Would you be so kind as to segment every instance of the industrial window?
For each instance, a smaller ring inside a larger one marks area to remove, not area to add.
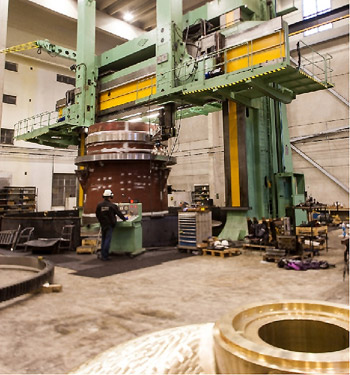
[[[15,63],[9,61],[5,61],[5,69],[11,71],[18,72],[18,65],[19,64]]]
[[[69,84],[75,86],[75,78],[63,75],[57,74],[57,81],[63,83]]]
[[[1,128],[0,131],[0,143],[2,144],[6,144],[13,145],[14,143],[14,130],[12,129]]]
[[[52,186],[52,206],[65,206],[66,198],[72,197],[76,197],[77,187],[77,180],[75,174],[67,174],[57,173],[53,175]]]
[[[12,95],[3,94],[3,103],[11,104],[16,105],[16,101],[17,97]]]
[[[331,0],[303,0],[303,19],[307,19],[312,18],[327,12],[331,10]],[[313,28],[304,32],[305,37],[306,36],[311,35],[316,33],[322,31],[332,28],[332,24],[328,22],[328,24]]]

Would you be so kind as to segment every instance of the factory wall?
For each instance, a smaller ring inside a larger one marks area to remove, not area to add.
[[[14,148],[10,146],[2,146],[0,149],[1,164],[0,169],[0,186],[34,186],[37,190],[37,210],[40,211],[64,209],[65,207],[56,206],[52,208],[52,179],[53,173],[74,173],[74,161],[75,153],[59,152],[57,149],[51,152],[36,148]]]
[[[334,181],[335,180],[349,189],[349,21],[348,18],[332,23],[332,28],[327,30],[308,35],[300,33],[290,38],[290,44],[291,56],[296,60],[298,59],[296,47],[296,43],[301,40],[317,52],[323,55],[329,54],[331,58],[330,63],[332,70],[329,80],[334,84],[333,92],[326,90],[300,95],[292,103],[287,106],[288,121],[291,139],[294,146],[324,169],[325,174],[293,150],[294,170],[304,173],[307,193],[321,203],[331,204],[337,201],[343,203],[345,207],[349,207],[349,195],[347,191]],[[290,25],[302,19],[302,0],[296,0],[295,5],[299,10],[284,17]],[[316,62],[317,53],[311,53],[307,48],[301,48],[301,54]],[[348,1],[340,0],[331,0],[331,7],[335,9],[348,4]],[[292,141],[306,135],[319,135],[306,140]],[[312,71],[312,66],[307,67]],[[325,131],[329,134],[322,135]]]
[[[194,190],[194,185],[209,185],[210,198],[213,199],[213,203],[218,206],[224,206],[225,202],[225,194],[223,140],[222,112],[216,112],[208,115],[179,120],[177,124],[178,133],[178,137],[171,139],[169,143],[169,149],[173,156],[177,157],[177,164],[172,167],[168,182],[174,190],[181,190],[178,192],[174,192],[169,202],[171,206],[177,205],[182,201],[191,202],[191,194]]]
[[[55,110],[55,104],[58,99],[64,97],[66,91],[74,86],[56,81],[57,74],[68,75],[72,73],[67,69],[29,58],[12,54],[7,56],[6,60],[17,64],[18,72],[5,70],[4,85],[4,94],[16,96],[16,105],[3,103],[2,120],[2,128],[13,129],[16,122],[47,111],[50,112]],[[77,152],[72,150],[66,151],[54,150],[48,147],[28,142],[14,140],[14,145],[0,145],[0,185],[25,186],[36,186],[38,194],[36,208],[40,211],[65,208],[63,207],[52,207],[51,203],[52,197],[52,179],[53,173],[65,173],[74,174],[75,167],[74,160]]]
[[[295,142],[294,146],[300,150],[328,172],[332,176],[344,185],[349,186],[349,106],[329,91],[323,91],[314,93],[305,94],[299,97],[288,106],[288,116],[291,139],[302,136],[322,133],[348,127],[345,130],[318,136],[307,140]],[[295,152],[293,156],[295,169],[304,173],[308,193],[322,203],[342,202],[344,206],[348,206],[348,193],[323,173]],[[334,90],[349,103],[349,39],[347,35],[316,45],[322,52],[332,55],[331,65],[334,70],[331,79],[334,84]]]
[[[18,72],[5,70],[4,85],[4,94],[16,96],[16,105],[3,103],[3,108],[2,127],[5,128],[13,129],[14,124],[21,120],[37,115],[46,111],[50,112],[55,111],[55,105],[57,100],[65,97],[66,91],[73,88],[74,86],[63,83],[57,81],[57,74],[68,76],[72,76],[72,73],[68,69],[36,60],[12,54],[8,54],[5,61],[16,63],[18,68]],[[21,143],[17,142],[14,144],[21,147]],[[30,144],[25,144],[25,147],[31,147]]]

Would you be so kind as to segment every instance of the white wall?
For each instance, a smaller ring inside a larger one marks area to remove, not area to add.
[[[4,94],[13,95],[17,97],[17,101],[16,105],[3,103],[2,127],[12,129],[16,122],[47,111],[50,112],[55,111],[55,105],[57,100],[65,97],[65,92],[74,86],[63,83],[57,82],[57,74],[69,76],[73,76],[70,70],[59,67],[21,56],[12,54],[8,54],[5,60],[18,64],[18,72],[5,70],[4,85]],[[25,147],[30,147],[30,144],[26,143]],[[15,145],[21,146],[20,142]]]
[[[324,90],[298,96],[287,108],[288,120],[291,138],[307,135],[318,134],[325,131],[349,126],[349,106],[343,102],[329,91]],[[297,54],[295,47],[299,39],[323,55],[328,54],[332,55],[331,66],[333,70],[330,81],[334,83],[334,90],[349,103],[349,28],[348,19],[333,23],[332,29],[314,34],[306,37],[301,33],[290,38],[291,54],[297,60]],[[331,134],[295,143],[294,145],[324,169],[337,180],[349,188],[349,130],[338,134]],[[310,195],[320,202],[330,204],[336,201],[342,202],[347,207],[349,203],[349,194],[332,180],[299,155],[293,152],[294,169],[305,174],[306,189]],[[295,22],[302,19],[301,6],[301,0],[295,2],[299,10],[284,18],[289,22]],[[332,0],[332,9],[348,4],[348,1]],[[301,49],[301,54],[311,56],[305,49]]]
[[[177,165],[172,167],[168,182],[176,190],[182,190],[186,191],[173,194],[174,201],[179,202],[189,196],[194,189],[195,184],[203,185],[209,184],[210,197],[216,206],[223,206],[225,201],[224,180],[223,128],[221,111],[204,116],[199,116],[187,119],[182,119],[181,121],[178,140],[172,139],[169,143],[169,148],[172,149],[175,141],[176,143],[173,154],[177,159]]]
[[[36,186],[38,195],[37,198],[37,210],[42,211],[51,210],[52,182],[52,173],[74,173],[75,168],[74,163],[75,151],[65,152],[61,152],[57,150],[43,152],[43,149],[36,149],[14,148],[10,146],[0,146],[0,180],[4,181],[1,177],[7,178],[11,186]]]
[[[70,70],[18,55],[10,54],[6,56],[7,60],[18,64],[18,72],[5,70],[4,81],[4,93],[18,97],[16,105],[3,103],[2,120],[2,128],[13,129],[15,122],[47,111],[51,112],[55,110],[55,104],[57,100],[64,97],[67,90],[74,87],[57,81],[57,74],[72,75]],[[33,143],[21,141],[15,141],[13,146],[4,145],[0,147],[0,181],[9,181],[11,186],[35,186],[38,192],[37,203],[37,210],[41,211],[58,209],[51,206],[52,184],[52,173],[74,173],[75,168],[74,159],[78,152],[74,150],[61,151]]]

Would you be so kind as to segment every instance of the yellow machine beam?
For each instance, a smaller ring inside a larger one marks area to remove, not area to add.
[[[240,185],[239,162],[238,139],[238,129],[237,110],[237,106],[235,102],[229,100],[229,109],[228,113],[229,117],[229,142],[230,146],[229,150],[230,154],[231,183],[231,193],[232,207],[240,207],[241,203],[240,198]]]
[[[148,96],[156,94],[156,75],[151,76],[124,84],[107,91],[102,92],[99,97],[99,110],[101,111],[118,106],[144,98]]]

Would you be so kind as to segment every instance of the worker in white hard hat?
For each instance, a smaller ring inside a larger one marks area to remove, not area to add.
[[[113,198],[113,193],[110,189],[106,189],[103,193],[104,200],[97,205],[96,212],[96,216],[101,226],[102,234],[101,250],[101,254],[99,258],[103,261],[109,260],[109,250],[114,228],[116,224],[116,215],[118,215],[123,221],[127,220],[119,209],[117,205],[111,202]]]

